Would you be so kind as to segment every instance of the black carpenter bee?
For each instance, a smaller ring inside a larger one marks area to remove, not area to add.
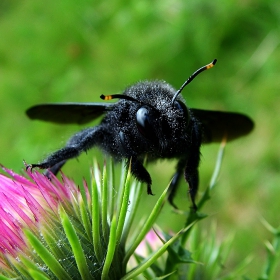
[[[104,118],[98,126],[87,128],[73,135],[63,148],[51,154],[39,164],[28,164],[27,169],[36,167],[50,170],[55,175],[68,159],[75,158],[81,153],[97,146],[117,160],[125,159],[127,163],[131,162],[131,172],[138,180],[147,184],[147,194],[152,194],[152,180],[150,175],[143,165],[143,161],[146,155],[148,160],[167,159],[176,158],[178,161],[175,174],[170,185],[169,201],[174,207],[173,198],[182,173],[189,186],[190,197],[194,208],[196,210],[195,198],[198,188],[198,168],[200,160],[200,148],[202,143],[220,142],[225,135],[229,141],[247,134],[253,129],[254,124],[250,118],[242,114],[237,113],[191,109],[187,107],[183,98],[179,95],[185,86],[193,80],[199,73],[214,66],[217,60],[216,59],[211,63],[202,67],[193,73],[178,91],[164,81],[143,81],[126,88],[123,94],[100,96],[104,101],[116,98],[121,99],[115,103],[72,103],[42,104],[31,107],[26,112],[29,118],[65,124],[75,123],[82,124],[89,122],[104,114]]]

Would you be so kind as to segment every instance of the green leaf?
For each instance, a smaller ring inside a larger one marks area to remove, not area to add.
[[[111,223],[109,241],[108,246],[108,250],[106,256],[105,261],[102,272],[101,279],[103,280],[107,280],[114,255],[116,247],[117,242],[116,235],[116,218],[114,215]]]
[[[135,215],[136,215],[139,204],[140,204],[142,187],[142,184],[143,183],[134,181],[131,187],[129,200],[130,202],[130,210],[127,212],[126,217],[125,223],[121,239],[121,243],[124,244],[125,244],[126,241],[133,222],[134,220]]]
[[[10,276],[9,278],[8,278],[2,275],[0,275],[0,280],[11,280]]]
[[[59,213],[63,228],[70,244],[73,252],[78,269],[81,275],[82,279],[86,280],[91,278],[91,275],[88,268],[85,255],[84,254],[82,247],[76,232],[72,224],[71,223],[69,218],[61,205],[59,208]]]
[[[153,209],[151,213],[142,227],[142,228],[137,236],[127,251],[124,260],[124,264],[128,264],[127,263],[129,259],[136,249],[140,243],[144,238],[148,232],[152,227],[162,208],[166,200],[167,193],[169,186],[168,186],[161,195]]]
[[[133,269],[125,275],[122,279],[123,280],[133,279],[134,278],[150,267],[160,256],[166,252],[168,247],[181,237],[183,233],[191,228],[196,221],[192,223],[192,224],[185,228],[181,230],[175,235],[170,239],[162,246],[150,256],[143,261],[140,265]]]
[[[154,276],[162,275],[163,273],[162,269],[154,264],[152,265],[151,265],[150,269],[143,271],[142,276],[146,279],[154,279]],[[144,262],[145,258],[140,255],[139,255],[135,253],[134,256],[135,259],[138,265],[142,264],[140,263],[143,262]]]
[[[80,212],[80,214],[83,226],[86,232],[88,239],[91,240],[92,238],[92,230],[90,220],[89,214],[87,210],[86,205],[82,196],[80,195],[79,194],[78,200]]]
[[[108,195],[110,199],[109,198],[108,205],[108,215],[110,220],[112,220],[112,219],[114,212],[115,201],[114,196],[113,189],[114,191],[114,169],[113,158],[111,157],[109,157],[109,168],[108,185]]]
[[[127,215],[127,211],[129,203],[130,184],[131,175],[130,170],[129,170],[127,174],[126,180],[125,180],[123,196],[122,196],[120,201],[121,207],[120,205],[120,210],[118,218],[117,228],[116,237],[118,241],[120,241],[124,226],[126,217]]]
[[[109,232],[107,217],[108,213],[108,182],[107,173],[106,164],[104,164],[103,169],[102,181],[101,198],[101,218],[103,237],[106,241],[106,243],[108,238]]]
[[[100,245],[101,244],[100,235],[101,237],[100,220],[100,215],[99,200],[98,189],[96,181],[96,177],[92,175],[92,187],[91,191],[92,191],[91,195],[92,199],[92,207],[91,205],[92,211],[92,235],[94,250],[97,259],[99,263],[101,263],[103,258],[102,249]]]
[[[49,268],[56,276],[57,278],[62,279],[68,279],[70,280],[71,278],[63,268],[57,260],[45,247],[37,238],[31,231],[25,229],[24,232],[25,236],[36,252],[44,262]]]
[[[30,269],[29,272],[33,279],[40,280],[49,280],[50,278],[43,273],[41,272],[43,271],[41,271]]]
[[[269,230],[274,236],[273,240],[272,242],[266,241],[265,244],[267,255],[262,274],[260,278],[258,278],[259,280],[268,279],[274,279],[275,270],[277,265],[279,264],[280,254],[280,229],[272,227],[264,218],[261,218],[261,221],[268,231]]]
[[[29,275],[26,277],[30,277],[30,270],[34,271],[38,271],[38,273],[43,273],[42,269],[41,268],[34,259],[32,261],[28,256],[24,255],[21,255],[20,258],[21,262],[23,265],[23,269],[20,269],[17,264],[16,266],[17,268],[24,276]],[[48,276],[46,275],[45,275],[46,277]],[[26,274],[27,273],[29,274]]]

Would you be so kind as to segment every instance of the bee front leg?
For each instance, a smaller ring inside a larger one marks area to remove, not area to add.
[[[70,139],[67,143],[65,147],[49,155],[45,160],[38,164],[30,164],[25,168],[29,169],[36,168],[45,169],[49,168],[51,173],[56,174],[59,170],[65,163],[69,159],[74,158],[80,155],[83,151],[87,151],[95,145],[101,143],[107,132],[100,126],[96,126],[98,127],[94,127],[86,129],[77,133],[73,136]],[[46,176],[49,177],[48,171],[45,172]]]
[[[62,167],[67,161],[68,160],[65,160],[61,161],[50,168],[49,167],[46,171],[45,170],[43,174],[50,180],[51,180],[51,174],[56,175]]]
[[[138,181],[142,182],[147,184],[147,193],[150,195],[154,195],[151,188],[152,183],[151,176],[143,165],[144,164],[135,157],[132,157],[131,160],[131,171],[132,173]],[[129,165],[129,160],[128,163]]]

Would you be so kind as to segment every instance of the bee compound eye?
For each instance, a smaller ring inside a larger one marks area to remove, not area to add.
[[[189,112],[186,106],[182,101],[176,100],[174,102],[174,107],[180,111],[181,111],[183,115],[187,120],[188,121],[190,117],[189,114]]]
[[[186,112],[187,110],[187,109],[184,103],[180,101],[176,100],[174,102],[174,107],[179,110],[183,112]]]
[[[155,135],[153,126],[152,121],[153,123],[153,117],[150,112],[146,107],[142,107],[137,111],[136,116],[136,121],[139,132],[145,137],[149,139],[154,138]]]

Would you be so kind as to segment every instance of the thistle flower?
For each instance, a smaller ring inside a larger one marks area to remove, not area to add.
[[[141,184],[131,180],[130,172],[123,166],[120,187],[115,196],[113,180],[113,166],[111,162],[108,173],[105,164],[102,173],[96,163],[92,171],[92,181],[89,185],[84,181],[82,187],[78,188],[72,181],[62,174],[62,182],[54,176],[49,180],[43,175],[36,171],[31,172],[27,171],[26,176],[22,176],[2,167],[9,176],[0,174],[0,268],[1,277],[21,277],[31,279],[47,279],[51,278],[66,279],[131,279],[145,271],[164,251],[154,254],[153,258],[147,258],[130,272],[126,272],[127,264],[136,249],[147,233],[152,227],[166,199],[167,187],[163,192],[150,215],[144,221],[135,238],[129,239],[133,220],[138,207],[142,191]],[[166,244],[165,250],[175,239]]]
[[[51,183],[46,177],[35,171],[34,173],[28,173],[26,178],[15,173],[10,170],[3,168],[11,178],[0,173],[0,214],[1,212],[0,231],[1,235],[0,242],[0,270],[2,274],[11,277],[15,277],[19,275],[24,275],[25,277],[36,278],[36,275],[63,277],[69,278],[68,274],[73,273],[78,274],[77,268],[72,264],[73,260],[69,256],[69,249],[73,245],[66,239],[67,231],[72,227],[64,225],[71,220],[72,223],[79,219],[79,214],[78,203],[85,201],[89,202],[89,196],[87,184],[84,182],[85,200],[82,199],[82,194],[72,181],[63,176],[62,184],[57,178],[53,177]],[[69,267],[69,272],[66,271],[65,267]],[[71,218],[66,214],[71,212]],[[90,273],[86,269],[83,273]]]

